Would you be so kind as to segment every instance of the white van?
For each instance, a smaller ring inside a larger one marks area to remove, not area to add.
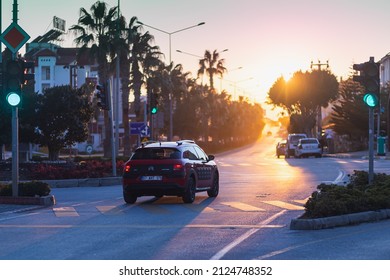
[[[289,134],[287,139],[286,152],[285,158],[289,158],[291,156],[295,156],[295,149],[298,143],[299,139],[303,138],[307,138],[307,135],[303,133],[292,133],[294,134]]]

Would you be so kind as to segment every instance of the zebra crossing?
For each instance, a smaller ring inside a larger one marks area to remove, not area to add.
[[[174,213],[179,208],[183,211],[188,210],[200,213],[231,212],[237,211],[242,212],[264,212],[270,209],[270,207],[274,207],[291,211],[297,211],[304,210],[303,206],[306,201],[305,199],[292,201],[266,200],[261,200],[256,205],[235,201],[222,202],[205,206],[201,203],[208,198],[206,197],[198,197],[193,204],[183,204],[179,198],[173,197],[165,197],[151,203],[139,203],[132,205],[108,205],[88,206],[99,214],[107,216],[119,216],[135,210],[142,211],[149,214],[168,215]],[[64,217],[78,217],[89,211],[85,211],[85,205],[81,208],[74,204],[73,206],[59,207],[54,206],[52,210],[55,216],[59,218]]]

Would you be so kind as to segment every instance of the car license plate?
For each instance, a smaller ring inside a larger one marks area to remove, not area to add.
[[[162,176],[142,176],[141,179],[143,181],[160,181],[162,180]]]

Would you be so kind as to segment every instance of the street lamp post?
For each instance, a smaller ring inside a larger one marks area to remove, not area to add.
[[[171,36],[174,34],[193,28],[200,26],[205,24],[205,22],[201,22],[197,24],[171,32],[166,31],[155,27],[151,26],[139,21],[137,21],[137,23],[148,27],[166,34],[169,36],[169,61],[170,65],[172,63],[171,50]],[[169,130],[169,139],[167,140],[172,140],[173,134],[173,97],[171,92],[169,95],[169,120],[170,125]]]
[[[237,84],[243,82],[248,81],[253,79],[253,77],[249,77],[249,78],[243,80],[237,81],[233,81],[225,80],[232,83],[231,85],[233,85],[234,89],[234,93],[233,100],[237,99],[236,98],[236,92]]]

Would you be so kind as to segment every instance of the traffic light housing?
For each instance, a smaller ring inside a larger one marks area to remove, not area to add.
[[[354,75],[353,80],[358,82],[362,84],[365,88],[365,94],[363,100],[367,106],[371,107],[375,107],[379,105],[380,97],[380,76],[379,72],[380,64],[375,62],[372,56],[369,61],[364,63],[358,64],[353,64],[353,69],[360,72],[360,75]]]
[[[151,93],[150,106],[150,110],[151,114],[156,114],[158,111],[158,95],[154,93]]]
[[[22,74],[21,79],[22,85],[26,85],[32,83],[34,83],[35,77],[34,71],[35,65],[33,61],[30,61],[20,60],[20,64],[22,69]]]
[[[5,65],[3,69],[2,77],[3,85],[3,92],[9,105],[14,106],[18,106],[22,100],[21,95],[21,84],[22,84],[21,80],[23,72],[21,65],[19,60],[8,60]]]
[[[109,110],[109,99],[106,85],[97,84],[96,89],[97,105],[100,109],[105,110]]]

